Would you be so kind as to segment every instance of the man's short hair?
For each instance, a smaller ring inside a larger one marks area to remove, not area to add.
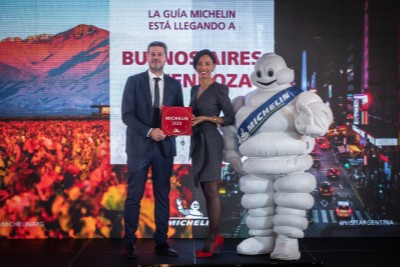
[[[165,55],[167,56],[168,48],[166,44],[164,42],[160,41],[154,41],[150,43],[147,48],[147,53],[149,53],[151,47],[158,46],[160,46],[164,48]]]

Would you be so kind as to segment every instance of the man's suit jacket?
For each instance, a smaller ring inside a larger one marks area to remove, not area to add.
[[[150,89],[149,76],[148,71],[143,72],[129,77],[126,82],[122,100],[122,119],[125,125],[127,125],[126,134],[126,153],[133,156],[150,155],[151,143],[155,141],[148,137],[147,134],[152,127],[153,117],[153,109]],[[169,106],[183,106],[183,95],[181,83],[169,76],[164,75],[164,95],[162,105]],[[176,152],[175,137],[168,137],[161,142],[162,149],[164,156],[171,157],[176,156]]]

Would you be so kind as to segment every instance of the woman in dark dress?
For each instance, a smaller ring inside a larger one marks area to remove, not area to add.
[[[193,62],[193,66],[199,75],[200,81],[200,85],[192,86],[190,106],[193,108],[193,120],[192,118],[193,131],[191,139],[191,153],[194,181],[196,186],[200,185],[206,201],[207,211],[209,219],[209,229],[207,238],[205,243],[203,249],[196,252],[196,257],[211,257],[216,249],[223,246],[223,238],[218,233],[219,224],[221,215],[221,203],[218,189],[218,185],[221,178],[221,168],[223,153],[223,139],[218,128],[219,125],[223,126],[232,125],[234,122],[234,112],[229,95],[229,89],[226,85],[217,83],[213,80],[211,75],[216,65],[216,59],[214,55],[211,51],[206,49],[198,52],[195,56]],[[222,110],[223,116],[219,116]]]

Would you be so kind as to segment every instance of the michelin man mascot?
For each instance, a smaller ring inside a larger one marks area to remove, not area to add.
[[[306,211],[314,205],[314,197],[310,194],[314,189],[317,183],[315,177],[306,171],[312,167],[313,160],[309,153],[313,150],[315,143],[314,138],[325,135],[333,119],[331,110],[316,93],[305,91],[292,86],[294,79],[294,71],[288,68],[283,58],[273,53],[265,53],[257,60],[254,71],[251,75],[251,81],[257,88],[244,96],[238,97],[232,100],[236,114],[235,126],[230,126],[222,128],[224,139],[224,161],[230,163],[232,167],[243,175],[239,181],[239,188],[244,194],[241,200],[242,207],[248,210],[248,216],[246,220],[250,237],[242,241],[237,247],[237,254],[249,255],[270,254],[270,259],[287,260],[299,260],[301,255],[299,251],[298,239],[304,237],[304,231],[308,226]]]

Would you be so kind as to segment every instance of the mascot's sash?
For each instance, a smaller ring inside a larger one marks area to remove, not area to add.
[[[271,116],[280,109],[289,103],[298,95],[303,91],[299,88],[294,87],[290,87],[277,93],[269,99],[266,102],[251,113],[249,115],[241,124],[237,131],[239,145],[240,145],[251,137],[269,118]]]

